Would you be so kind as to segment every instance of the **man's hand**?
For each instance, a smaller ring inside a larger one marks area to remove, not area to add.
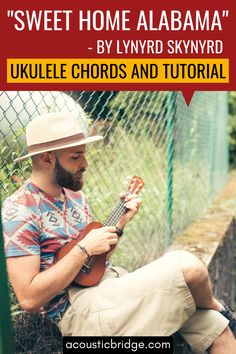
[[[116,226],[122,229],[123,229],[126,224],[131,220],[138,211],[140,206],[142,202],[140,197],[137,196],[137,194],[131,194],[127,196],[126,195],[125,193],[120,193],[119,197],[120,197],[121,200],[124,200],[125,204],[124,204],[127,210],[121,217],[119,221]]]
[[[118,237],[116,233],[116,227],[112,226],[105,226],[107,227],[96,228],[92,230],[87,234],[85,238],[78,242],[78,244],[84,247],[90,255],[96,255],[104,253],[108,251],[109,251],[111,246],[117,244],[118,240]]]
[[[108,226],[94,229],[89,232],[82,240],[77,243],[85,248],[89,255],[97,255],[110,251],[111,246],[115,246],[118,242],[118,237],[116,233],[117,229],[115,228],[117,227],[123,229],[126,224],[131,220],[138,211],[141,204],[141,198],[135,194],[131,194],[127,196],[125,193],[120,193],[119,198],[125,202],[125,207],[127,210],[121,217],[116,226]]]

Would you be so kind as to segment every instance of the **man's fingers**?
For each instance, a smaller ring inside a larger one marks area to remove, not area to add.
[[[130,194],[126,196],[125,201],[127,202],[133,199],[137,198],[137,194]]]
[[[136,198],[134,201],[134,199],[129,201],[125,203],[125,207],[130,210],[136,210],[140,207],[141,203],[141,199],[140,198]]]
[[[117,244],[118,242],[118,237],[114,238],[109,240],[109,245]]]
[[[108,227],[103,227],[104,231],[110,233],[115,233],[116,231],[116,227],[114,226],[106,226]]]
[[[115,233],[110,233],[108,234],[107,232],[107,238],[110,239],[117,238],[117,234]]]

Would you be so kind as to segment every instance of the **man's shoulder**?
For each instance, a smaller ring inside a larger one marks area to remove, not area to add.
[[[27,180],[24,184],[11,195],[4,200],[3,203],[2,207],[3,211],[8,208],[13,206],[23,206],[30,209],[30,208],[35,206],[36,204],[36,200],[34,191],[30,188],[30,184]]]

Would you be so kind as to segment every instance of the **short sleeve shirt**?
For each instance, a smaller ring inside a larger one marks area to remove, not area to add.
[[[5,246],[5,251],[6,257],[24,256],[31,255],[40,255],[40,271],[43,271],[52,266],[55,254],[65,243],[72,239],[78,238],[80,232],[86,225],[92,221],[92,215],[84,194],[80,191],[74,192],[67,189],[63,189],[64,200],[57,199],[44,192],[28,180],[24,185],[11,196],[4,201],[2,211],[3,230]],[[67,293],[65,289],[39,311],[54,322],[59,322],[69,303]]]

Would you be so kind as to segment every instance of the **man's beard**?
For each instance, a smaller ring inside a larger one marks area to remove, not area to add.
[[[58,159],[56,157],[56,161],[54,171],[54,180],[56,184],[63,188],[65,188],[69,189],[73,191],[77,191],[81,189],[83,185],[82,174],[85,170],[85,168],[81,168],[76,174],[74,174],[63,168]]]

